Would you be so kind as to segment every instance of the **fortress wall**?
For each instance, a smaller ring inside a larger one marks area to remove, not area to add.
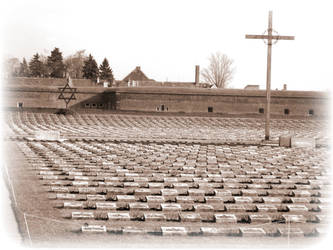
[[[5,88],[3,92],[5,107],[10,108],[18,107],[17,106],[19,102],[23,103],[23,108],[65,108],[65,100],[58,100],[59,92],[57,88],[37,88],[29,87],[24,88],[23,87],[19,88]],[[76,100],[72,100],[69,104],[69,107],[80,108],[82,103],[86,100],[92,99],[97,100],[101,103],[103,101],[100,96],[104,89],[96,88],[82,88],[75,94]]]
[[[159,81],[139,81],[139,87],[174,87],[191,88],[195,88],[196,86],[194,82],[171,82],[167,81],[163,82]]]
[[[196,113],[207,113],[209,112],[223,114],[258,114],[264,116],[259,110],[261,108],[265,109],[265,102],[266,98],[265,91],[261,90],[237,90],[233,89],[219,90],[192,88],[145,87],[114,88],[92,87],[80,87],[77,89],[76,100],[71,101],[69,107],[76,109],[103,109],[127,111],[169,112]],[[320,92],[300,91],[272,91],[271,106],[271,111],[272,115],[287,116],[291,117],[296,116],[308,117],[311,109],[315,116],[324,117],[329,115],[329,97],[327,93]],[[65,104],[64,100],[58,100],[59,92],[58,87],[22,86],[16,87],[5,87],[3,93],[5,100],[5,106],[10,108],[17,107],[18,102],[23,102],[23,107],[32,108],[64,108]],[[288,110],[289,114],[285,115],[285,110]]]
[[[165,112],[205,113],[210,109],[213,113],[232,114],[259,114],[259,108],[266,108],[266,100],[265,91],[222,90],[216,91],[202,89],[198,91],[186,90],[177,91],[171,90],[167,94],[167,89],[155,88],[146,92],[141,90],[133,91],[133,89],[119,89],[117,92],[117,110],[161,111],[162,104]],[[329,101],[328,97],[319,92],[307,92],[293,91],[293,93],[285,91],[273,91],[271,101],[271,111],[272,115],[295,116],[309,116],[309,112],[313,112],[317,116],[328,116],[328,105]],[[285,114],[286,111],[290,114]]]

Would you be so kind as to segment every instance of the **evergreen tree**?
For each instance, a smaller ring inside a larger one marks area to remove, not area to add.
[[[63,59],[62,54],[57,47],[52,52],[51,50],[51,54],[47,59],[47,65],[50,71],[50,76],[54,78],[63,78],[64,76],[65,66],[63,62]]]
[[[88,79],[92,79],[92,80],[96,81],[97,77],[98,77],[99,73],[98,67],[96,62],[91,55],[90,53],[88,58],[84,63],[83,70],[83,77]]]
[[[27,63],[25,58],[24,57],[22,63],[20,63],[20,67],[19,74],[20,77],[28,77],[29,75],[29,67]]]
[[[38,53],[36,53],[33,57],[29,63],[30,73],[31,76],[34,77],[41,77],[43,73],[43,63],[40,61]]]
[[[106,80],[110,82],[111,84],[113,81],[113,75],[112,70],[109,65],[108,61],[105,57],[102,63],[99,68],[100,76],[100,77],[102,80]]]

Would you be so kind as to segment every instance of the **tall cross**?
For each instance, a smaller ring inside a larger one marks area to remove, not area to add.
[[[271,86],[271,64],[272,48],[273,40],[275,40],[274,44],[275,43],[279,40],[294,40],[294,36],[281,36],[277,34],[273,34],[272,21],[272,11],[269,11],[268,27],[267,34],[259,35],[246,35],[246,39],[267,39],[267,45],[268,49],[267,56],[267,65],[266,86],[266,111],[265,132],[265,140],[269,140],[270,136],[270,100],[271,92],[270,94]]]

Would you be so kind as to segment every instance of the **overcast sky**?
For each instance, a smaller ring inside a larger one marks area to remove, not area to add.
[[[2,26],[2,44],[3,56],[24,57],[29,61],[35,52],[47,55],[57,46],[65,57],[85,48],[87,54],[91,53],[99,65],[105,56],[108,60],[116,78],[121,80],[138,65],[149,78],[161,81],[194,81],[195,65],[200,65],[201,69],[207,66],[209,54],[219,51],[234,59],[235,73],[231,86],[237,88],[243,88],[249,84],[259,84],[261,89],[265,89],[266,71],[267,47],[263,41],[245,39],[245,34],[261,34],[267,29],[269,9],[273,11],[273,28],[281,35],[295,35],[295,41],[280,41],[273,46],[272,59],[272,89],[281,88],[287,83],[289,90],[328,90],[332,84],[333,32],[332,6],[329,1],[214,1],[142,1],[110,1],[95,0],[91,1],[31,0],[24,1],[12,0],[2,2],[1,10]]]

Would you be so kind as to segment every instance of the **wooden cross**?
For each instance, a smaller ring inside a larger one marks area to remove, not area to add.
[[[259,35],[246,35],[245,39],[267,39],[267,45],[268,49],[267,58],[267,65],[266,86],[266,111],[265,132],[265,140],[269,140],[270,136],[270,99],[271,93],[270,95],[271,85],[271,66],[272,46],[272,42],[274,39],[276,43],[279,40],[294,40],[294,36],[287,36],[273,35],[272,20],[272,11],[269,11],[268,27],[267,34]]]

